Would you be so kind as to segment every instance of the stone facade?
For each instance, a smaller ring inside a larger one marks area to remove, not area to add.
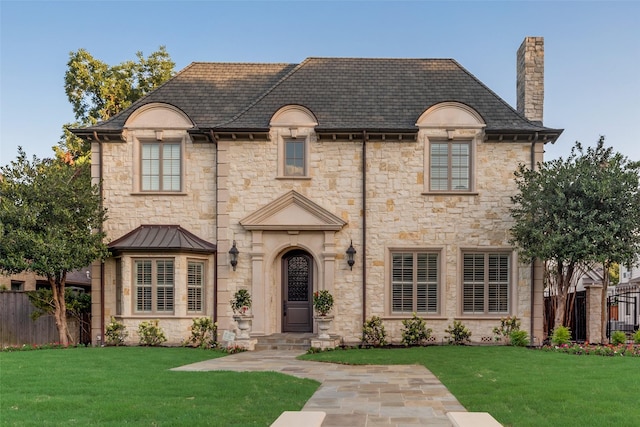
[[[189,336],[189,327],[195,317],[211,316],[219,323],[219,332],[236,329],[229,301],[238,288],[251,292],[252,337],[285,332],[317,332],[310,305],[300,306],[295,274],[304,272],[306,302],[313,292],[325,289],[334,295],[332,334],[348,345],[360,342],[363,321],[373,316],[381,317],[393,343],[401,341],[401,321],[411,317],[411,311],[393,299],[412,298],[416,308],[422,284],[417,267],[410,276],[393,263],[406,254],[431,258],[430,308],[419,309],[439,343],[454,320],[461,320],[472,332],[472,341],[489,342],[502,316],[517,316],[538,343],[542,338],[542,276],[539,265],[522,264],[509,240],[511,196],[517,191],[513,173],[520,164],[533,165],[542,159],[544,143],[556,139],[560,132],[529,121],[541,120],[542,106],[535,106],[533,116],[525,119],[451,61],[316,59],[298,65],[250,66],[258,84],[273,79],[273,85],[238,104],[239,114],[207,119],[218,110],[199,101],[188,102],[195,78],[225,81],[201,89],[227,91],[206,99],[234,101],[246,92],[248,79],[228,84],[227,67],[243,68],[236,64],[197,64],[140,103],[95,131],[78,132],[93,142],[93,177],[101,186],[109,218],[104,227],[109,242],[114,242],[142,225],[177,226],[216,246],[216,254],[189,250],[189,245],[159,247],[152,242],[143,247],[121,248],[103,264],[93,266],[93,335],[96,342],[112,316],[124,322],[130,332],[130,343],[137,343],[136,326],[143,320],[158,319],[171,344],[179,344]],[[137,259],[167,259],[174,261],[173,309],[161,315],[135,304],[141,296],[135,282],[143,280],[133,268]],[[310,91],[326,81],[324,74],[340,67],[347,83],[361,80],[363,67],[375,72],[405,78],[410,89],[400,96],[386,84],[368,88],[378,92],[347,108],[324,90]],[[179,144],[180,188],[169,191],[150,191],[143,187],[142,144]],[[206,263],[203,310],[197,313],[188,311],[188,262],[193,259]],[[489,266],[481,279],[470,279],[464,263],[474,253],[488,264],[499,259],[500,279],[489,279]],[[439,189],[436,163],[440,147],[446,147],[447,190]],[[438,100],[422,103],[422,96],[406,97],[425,88],[423,77],[443,92],[424,92]],[[452,151],[463,148],[462,186],[453,185],[457,158]],[[463,292],[463,283],[482,279],[485,294]],[[535,50],[534,71],[525,66],[524,73],[539,73],[541,46]],[[543,102],[538,95],[526,101],[530,89],[524,88],[524,106]],[[231,268],[229,251],[234,243],[239,252],[236,265]],[[356,251],[354,266],[348,265],[346,251],[352,244]],[[364,116],[379,121],[367,127],[354,124]],[[468,308],[478,298],[485,300],[484,309]],[[458,85],[463,97],[475,94],[465,102],[456,101]],[[384,105],[384,100],[407,106],[405,110]],[[404,291],[405,281],[413,285],[411,297]],[[307,106],[299,93],[310,90]],[[210,77],[205,71],[221,71],[220,77]],[[500,304],[489,309],[491,297]],[[296,158],[288,149],[302,150]],[[407,277],[392,279],[401,270]]]

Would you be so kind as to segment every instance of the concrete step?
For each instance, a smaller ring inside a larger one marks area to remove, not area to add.
[[[307,351],[311,346],[311,339],[314,335],[310,333],[301,333],[297,334],[291,333],[284,333],[280,334],[274,334],[267,336],[257,336],[252,338],[258,339],[254,350],[294,350]]]

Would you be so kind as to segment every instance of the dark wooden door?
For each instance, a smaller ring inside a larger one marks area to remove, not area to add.
[[[288,252],[283,258],[282,266],[283,288],[283,309],[282,313],[283,317],[282,323],[283,327],[283,332],[312,332],[313,328],[312,319],[312,297],[313,275],[313,260],[310,254],[305,251],[299,250]]]

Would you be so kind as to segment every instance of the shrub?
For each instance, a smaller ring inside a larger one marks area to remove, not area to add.
[[[640,329],[633,334],[632,338],[635,344],[640,344]]]
[[[138,332],[140,340],[140,344],[146,346],[157,346],[167,341],[163,331],[159,326],[159,320],[152,320],[150,321],[145,321],[140,323],[138,327]]]
[[[520,330],[521,321],[515,316],[508,316],[508,317],[500,319],[500,326],[493,328],[493,332],[496,336],[496,340],[505,339],[505,344],[509,344],[510,336],[513,331]]]
[[[509,335],[510,346],[511,345],[515,346],[524,347],[529,344],[529,340],[527,332],[523,330],[513,330]]]
[[[454,320],[453,325],[449,325],[447,329],[445,329],[445,333],[449,334],[448,338],[448,344],[461,345],[469,341],[470,336],[472,335],[471,331],[466,328],[461,321]]]
[[[194,318],[191,328],[191,335],[186,343],[192,345],[193,347],[208,348],[215,348],[217,345],[217,323],[214,323],[211,318],[205,317],[200,318]]]
[[[325,316],[331,311],[334,304],[334,300],[332,294],[327,290],[321,290],[315,292],[313,296],[313,306],[317,313],[321,316]]]
[[[626,336],[624,332],[622,331],[614,331],[611,335],[611,344],[615,345],[622,344],[626,343]]]
[[[413,312],[413,318],[402,320],[403,327],[402,332],[402,342],[405,346],[420,345],[424,344],[430,336],[433,330],[426,328],[426,323],[424,319],[419,317]]]
[[[123,345],[125,340],[129,335],[124,324],[118,321],[112,316],[110,323],[106,326],[105,333],[105,344],[107,345],[118,346]]]
[[[569,343],[571,335],[570,329],[562,325],[555,328],[552,333],[551,340],[554,345],[560,345]]]
[[[242,314],[246,313],[249,308],[251,308],[252,302],[250,294],[248,290],[244,289],[238,289],[234,294],[233,299],[230,300],[230,304],[234,313],[238,314]]]
[[[367,345],[376,346],[383,346],[387,343],[386,340],[386,332],[384,326],[380,317],[376,316],[372,316],[369,320],[365,321],[362,332],[362,340],[363,344]]]

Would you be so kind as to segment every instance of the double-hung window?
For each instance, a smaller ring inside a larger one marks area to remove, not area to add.
[[[393,313],[410,313],[436,314],[438,311],[439,253],[431,252],[399,252],[391,252],[392,265],[391,272],[391,308]]]
[[[430,186],[430,191],[471,191],[471,141],[435,141],[430,144],[430,152],[429,156],[430,162],[429,180]]]
[[[505,253],[463,253],[463,314],[504,314],[509,312],[510,264],[510,255]]]
[[[200,261],[188,261],[187,284],[187,311],[190,313],[202,313],[203,311],[204,277],[204,271],[205,263]]]
[[[306,153],[306,143],[304,139],[284,140],[285,149],[284,158],[284,175],[287,176],[302,177],[306,176],[306,163],[305,159]]]
[[[174,192],[181,191],[181,144],[173,142],[143,142],[141,145],[141,191]]]
[[[165,259],[148,259],[144,260],[136,260],[134,264],[135,284],[135,311],[139,313],[173,313],[174,309],[174,292],[175,276],[174,261]]]

